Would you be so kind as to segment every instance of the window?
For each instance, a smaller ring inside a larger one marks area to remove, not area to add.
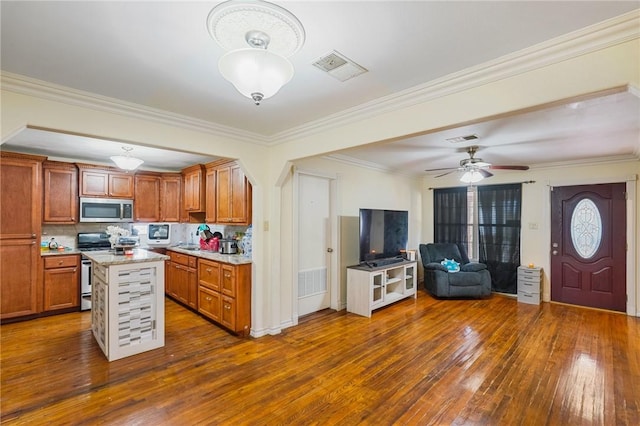
[[[486,264],[492,276],[492,291],[517,294],[517,268],[520,263],[520,248],[521,184],[508,184],[439,189],[434,190],[434,242],[442,242],[461,243],[465,248],[469,258]]]

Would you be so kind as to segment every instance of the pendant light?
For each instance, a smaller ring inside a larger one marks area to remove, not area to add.
[[[111,156],[110,159],[115,163],[118,168],[129,171],[134,170],[144,163],[144,161],[140,159],[130,156],[130,152],[134,149],[130,147],[121,147],[125,151],[125,155]]]

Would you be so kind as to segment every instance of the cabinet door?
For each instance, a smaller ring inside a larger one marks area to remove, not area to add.
[[[42,219],[42,166],[40,161],[17,158],[0,157],[0,181],[2,185],[0,192],[0,239],[37,239],[40,235]]]
[[[155,222],[160,220],[160,203],[159,199],[160,191],[160,176],[136,175],[134,180],[135,184],[134,204],[135,220],[143,222]]]
[[[181,176],[177,175],[173,176],[163,176],[161,179],[160,202],[160,221],[176,222],[180,222],[181,202],[181,180],[182,182]]]
[[[185,296],[187,305],[196,310],[197,310],[198,306],[198,289],[197,270],[194,268],[188,268],[187,286]]]
[[[0,319],[5,319],[35,314],[41,311],[42,298],[40,281],[41,277],[41,271],[40,248],[35,244],[35,240],[24,239],[22,240],[0,240]]]
[[[216,219],[218,223],[229,223],[232,221],[231,206],[231,171],[230,167],[218,168],[216,174]]]
[[[205,201],[205,222],[210,223],[215,223],[217,220],[216,197],[216,170],[212,168],[207,168],[205,176],[205,186],[206,190]]]
[[[109,176],[107,172],[96,170],[80,170],[80,196],[96,196],[105,197],[109,196]]]
[[[109,173],[108,177],[109,181],[109,196],[117,198],[134,198],[134,184],[133,175],[122,173]]]
[[[372,308],[383,303],[384,301],[385,285],[384,287],[385,278],[383,272],[377,272],[370,275],[372,291],[371,302],[371,306]]]
[[[67,308],[79,307],[79,275],[77,266],[65,268],[47,269],[44,273],[44,301],[43,310],[48,311]]]
[[[240,166],[236,165],[231,168],[231,222],[239,224],[247,224],[251,223],[251,213],[250,209],[251,203],[250,199],[251,195],[250,185],[247,180]]]
[[[50,167],[46,165],[43,169],[44,179],[44,191],[43,221],[46,223],[73,224],[77,222],[78,212],[78,180],[77,169],[72,165],[68,165],[57,167]]]
[[[184,208],[189,212],[199,212],[204,211],[204,205],[205,201],[204,198],[205,190],[204,192],[203,171],[199,165],[198,167],[184,173],[184,180],[185,184],[183,202],[184,200]]]
[[[217,322],[221,322],[221,309],[222,305],[221,297],[220,293],[211,290],[205,287],[200,286],[199,289],[198,308],[198,312],[213,320]]]
[[[173,296],[179,301],[185,304],[188,304],[189,273],[187,267],[174,263],[173,268],[173,286],[174,292]]]
[[[235,299],[224,295],[222,295],[222,305],[220,323],[231,330],[236,331],[236,304]]]
[[[236,295],[235,267],[227,264],[221,264],[221,278],[220,283],[221,293],[230,297],[235,297]]]

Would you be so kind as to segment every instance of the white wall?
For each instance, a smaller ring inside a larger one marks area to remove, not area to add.
[[[640,210],[637,203],[640,198],[640,185],[635,185],[635,179],[640,173],[640,162],[633,160],[587,165],[567,165],[559,167],[533,168],[526,172],[503,171],[482,182],[487,185],[504,183],[519,182],[532,180],[536,183],[523,184],[522,217],[521,263],[526,264],[532,263],[542,267],[544,276],[542,297],[544,301],[550,301],[550,236],[551,232],[550,185],[558,186],[631,181],[636,193],[629,194],[628,207],[628,230],[629,256],[627,261],[630,272],[627,278],[629,300],[627,313],[640,316],[640,242],[637,236],[640,222]],[[428,242],[433,241],[433,193],[428,187],[438,187],[461,186],[454,175],[436,179],[427,177],[423,183],[423,198],[424,214],[423,239]]]

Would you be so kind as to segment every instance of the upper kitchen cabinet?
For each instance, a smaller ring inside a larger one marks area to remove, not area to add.
[[[215,202],[209,203],[215,207],[215,222],[222,224],[247,225],[251,224],[252,210],[251,200],[252,196],[252,189],[251,185],[237,162],[211,163],[207,167],[215,170],[215,191],[207,191],[207,196],[215,196]]]
[[[184,209],[188,213],[199,213],[205,211],[205,183],[204,181],[205,169],[203,165],[198,164],[182,170],[182,174],[184,179],[183,198]]]
[[[84,164],[77,164],[80,174],[80,183],[79,188],[81,197],[99,197],[126,198],[130,199],[134,198],[134,175],[118,171],[114,168],[108,168]]]
[[[40,311],[42,295],[40,283],[40,248],[38,243],[41,231],[42,215],[42,163],[46,157],[41,157],[1,152],[0,158],[0,319],[3,320],[36,314]]]
[[[78,173],[75,164],[51,161],[45,161],[43,164],[43,181],[44,185],[43,192],[43,223],[69,224],[74,224],[78,222]]]
[[[0,180],[1,184],[0,201],[0,239],[31,239],[36,240],[40,236],[42,217],[42,163],[46,157],[10,153],[2,151],[0,155]]]
[[[182,176],[179,174],[163,174],[160,183],[160,220],[168,222],[179,222],[181,214]]]
[[[160,174],[150,173],[145,172],[136,174],[134,180],[134,220],[142,222],[155,222],[160,220],[160,193],[161,179]]]

